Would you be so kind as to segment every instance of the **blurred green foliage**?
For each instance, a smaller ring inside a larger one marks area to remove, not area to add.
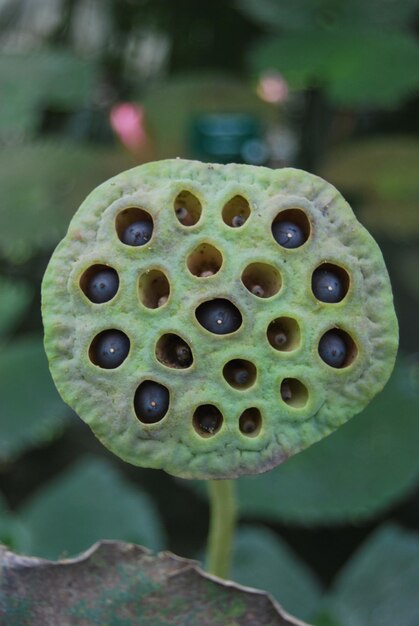
[[[419,221],[418,217],[419,195],[419,141],[415,138],[393,137],[376,137],[353,142],[329,152],[321,168],[322,175],[350,198],[355,198],[355,208],[360,221],[377,236],[384,236],[391,240],[406,240],[419,239]]]
[[[419,45],[408,27],[409,23],[418,13],[419,5],[417,0],[407,0],[401,8],[399,2],[376,0],[369,2],[358,0],[348,3],[337,0],[299,0],[291,4],[283,0],[240,0],[239,4],[244,12],[266,25],[270,32],[256,47],[252,54],[253,67],[259,71],[267,67],[274,68],[281,72],[294,88],[300,89],[318,87],[324,88],[331,100],[339,104],[393,106],[419,87]]]
[[[342,523],[349,520],[357,523],[378,513],[402,497],[416,484],[419,473],[419,423],[417,410],[419,401],[419,385],[413,379],[408,390],[406,383],[409,378],[408,368],[400,363],[383,392],[376,397],[365,410],[331,435],[272,471],[260,476],[239,479],[238,484],[240,507],[243,514],[262,517],[274,521],[279,519],[289,522],[304,524]]]
[[[103,460],[84,458],[56,477],[33,495],[19,512],[19,517],[30,532],[30,545],[25,549],[34,555],[54,559],[58,558],[64,554],[74,555],[88,548],[94,543],[104,538],[111,539],[119,539],[140,544],[159,551],[164,545],[164,532],[155,507],[149,496],[123,479],[110,463]]]
[[[143,102],[146,118],[147,128],[153,138],[157,158],[177,157],[187,152],[191,122],[200,114],[233,113],[251,114],[260,120],[266,126],[273,123],[277,116],[277,112],[273,106],[261,101],[248,83],[224,74],[208,73],[178,75],[150,89]]]
[[[64,403],[56,390],[49,372],[48,364],[41,339],[35,336],[23,336],[8,344],[4,345],[0,355],[0,386],[1,408],[0,441],[0,461],[10,460],[23,452],[29,447],[54,438],[62,431],[65,425],[65,420],[70,411]]]
[[[368,408],[337,432],[270,473],[238,481],[241,515],[247,523],[237,534],[234,576],[242,583],[266,587],[290,612],[319,626],[416,626],[419,620],[417,597],[419,542],[417,515],[419,470],[418,371],[417,301],[419,297],[418,130],[419,47],[417,40],[419,0],[352,0],[229,0],[223,3],[202,3],[199,11],[191,1],[71,0],[32,4],[18,0],[0,3],[0,407],[0,540],[16,550],[53,558],[80,551],[98,539],[114,538],[138,542],[156,549],[172,546],[196,555],[207,530],[205,499],[186,489],[185,482],[127,467],[117,470],[114,460],[97,446],[87,430],[76,428],[77,421],[55,391],[43,352],[39,310],[39,283],[49,254],[65,232],[72,215],[86,195],[102,181],[148,157],[188,156],[188,127],[196,114],[235,112],[254,114],[270,129],[289,132],[300,147],[300,166],[307,152],[313,150],[312,167],[341,190],[351,202],[357,215],[383,245],[394,285],[405,355],[401,357],[389,385]],[[132,99],[143,105],[149,150],[131,156],[114,139],[108,120],[112,105]],[[302,545],[297,556],[282,536],[297,530],[315,544],[320,529],[341,530],[350,548],[343,562],[336,561],[326,539],[318,549],[317,562]],[[276,69],[286,78],[291,94],[284,104],[266,104],[255,94],[259,75]],[[36,18],[41,8],[51,17],[42,26]],[[412,527],[411,531],[385,523],[387,519]],[[353,555],[357,531],[365,540]],[[350,112],[348,125],[342,123],[342,111]],[[329,590],[322,588],[333,577]]]
[[[133,162],[128,153],[113,148],[79,144],[63,141],[45,141],[10,147],[0,153],[0,186],[2,190],[0,202],[0,254],[16,264],[26,261],[39,252],[51,250],[65,234],[70,220],[76,208],[93,188],[119,172],[132,166]]]
[[[364,411],[328,437],[295,456],[282,465],[262,475],[239,478],[237,482],[240,510],[243,515],[276,522],[281,521],[294,524],[309,525],[336,524],[350,521],[356,523],[375,516],[408,493],[416,485],[419,472],[419,422],[417,412],[419,397],[419,382],[411,372],[415,363],[405,363],[399,358],[399,363],[383,392],[376,397]],[[205,495],[204,486],[199,481],[187,481],[186,485]]]
[[[320,585],[313,574],[285,543],[272,531],[262,526],[240,526],[235,539],[232,578],[241,584],[265,590],[272,594],[288,612],[302,619],[310,619],[319,608],[322,592]]]
[[[31,291],[27,284],[0,277],[0,291],[1,295],[0,304],[0,338],[12,330],[18,322],[27,308],[31,298]]]
[[[419,540],[418,535],[389,524],[376,531],[355,554],[351,561],[338,576],[332,589],[324,603],[328,608],[327,612],[336,626],[394,626],[398,624],[405,626],[416,626],[419,622],[419,605],[417,599],[417,585],[419,578]]]
[[[31,54],[23,53],[1,53],[0,58],[0,93],[8,95],[0,99],[0,139],[19,139],[26,136],[32,136],[40,126],[42,112],[45,107],[55,107],[61,111],[70,111],[75,108],[86,106],[91,96],[95,81],[95,68],[92,63],[78,58],[68,50],[45,49]]]

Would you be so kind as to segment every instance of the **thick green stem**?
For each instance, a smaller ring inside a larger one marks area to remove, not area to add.
[[[210,521],[207,551],[207,569],[210,573],[223,578],[228,576],[230,569],[232,554],[232,545],[236,521],[236,508],[235,485],[233,480],[210,480],[208,484],[209,488],[210,504]]]

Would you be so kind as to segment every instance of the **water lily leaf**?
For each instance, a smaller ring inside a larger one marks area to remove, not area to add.
[[[268,626],[308,626],[288,615],[265,593],[250,589],[204,574],[195,563],[175,556],[167,552],[152,556],[150,552],[138,546],[116,542],[102,542],[77,558],[56,563],[33,558],[21,557],[3,550],[0,554],[1,579],[0,592],[3,613],[14,626],[43,626],[52,620],[61,626],[86,626],[90,624],[108,624],[114,626],[174,626],[223,624],[230,626],[254,626],[259,623]]]
[[[240,509],[243,514],[307,524],[334,523],[367,519],[404,496],[417,480],[419,469],[419,422],[417,418],[418,380],[408,372],[411,366],[400,361],[385,390],[361,413],[332,435],[291,459],[278,468],[261,476],[241,478],[238,482]]]
[[[381,528],[373,534],[352,558],[339,576],[332,590],[330,599],[326,603],[331,613],[336,616],[342,626],[394,626],[398,624],[405,626],[416,626],[419,622],[418,585],[419,575],[419,534],[405,531],[395,526],[388,525]]]
[[[41,338],[34,336],[20,338],[3,346],[0,356],[0,395],[1,399],[0,438],[0,459],[4,461],[15,457],[27,448],[41,443],[59,434],[65,425],[70,412],[60,397],[56,390],[51,377]]]
[[[23,283],[5,279],[0,276],[0,337],[4,335],[15,326],[21,316],[24,312],[28,305],[31,297],[31,292],[28,286]]]
[[[320,585],[308,568],[276,534],[266,528],[249,526],[238,529],[235,540],[232,578],[241,584],[266,590],[274,596],[286,610],[302,619],[307,619],[314,614],[319,605],[321,594]]]
[[[32,538],[31,553],[48,558],[56,558],[64,553],[72,555],[86,548],[96,541],[102,539],[118,539],[142,542],[153,549],[160,549],[164,543],[162,526],[155,508],[149,496],[125,481],[109,462],[93,458],[86,458],[74,465],[39,490],[20,512],[21,517],[31,530]]]
[[[36,252],[54,247],[59,239],[65,234],[68,224],[76,209],[92,187],[132,165],[130,157],[120,150],[61,142],[48,141],[40,143],[10,147],[0,153],[0,185],[2,192],[0,203],[0,253],[14,262],[23,262]]]

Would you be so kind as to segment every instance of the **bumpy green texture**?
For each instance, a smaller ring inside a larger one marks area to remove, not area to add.
[[[94,190],[74,216],[67,235],[53,255],[43,282],[43,310],[46,349],[55,383],[66,402],[89,424],[99,439],[116,454],[132,464],[161,469],[184,478],[228,478],[267,471],[328,434],[361,410],[386,382],[393,367],[397,344],[397,326],[389,281],[380,250],[334,187],[314,175],[293,169],[272,170],[245,165],[215,165],[177,159],[146,164],[123,173]],[[244,320],[239,330],[222,336],[210,333],[198,323],[194,312],[201,302],[225,297],[237,306]],[[120,329],[130,338],[130,351],[124,362],[116,369],[103,369],[91,361],[88,350],[95,336],[106,329]],[[146,424],[137,417],[133,402],[137,387],[147,379],[163,384],[170,392],[170,409],[158,423]],[[345,298],[336,304],[318,302],[311,289],[312,272],[324,262],[340,267],[348,276]],[[119,290],[111,301],[101,304],[91,303],[81,288],[82,275],[93,265],[109,265],[119,273]],[[121,211],[138,207],[153,217],[153,236],[145,246],[126,246],[119,238],[116,227]],[[308,220],[308,239],[300,248],[283,249],[275,240],[270,229],[279,212],[290,209]],[[318,342],[324,333],[336,327],[349,334],[349,359],[343,368],[330,367],[319,357]],[[164,333],[180,336],[192,349],[193,365],[181,369],[162,358],[156,345]],[[246,359],[256,367],[256,377],[251,387],[236,389],[223,376],[224,365],[232,359]],[[252,263],[264,264],[255,281],[263,282],[276,273],[278,291],[270,297],[256,297],[242,282],[243,271]],[[201,258],[208,261],[208,244],[220,252],[223,260],[219,271],[209,276],[195,276],[187,267],[200,244],[207,244]],[[144,285],[153,290],[150,270],[162,271],[171,287],[168,301],[155,309],[143,305]],[[222,425],[214,434],[197,431],[192,417],[198,406],[213,404],[223,413]],[[175,210],[177,194],[187,191],[195,197],[182,196],[190,209],[198,198],[203,209],[198,223],[188,227],[179,222]],[[223,221],[223,207],[238,195],[251,212],[241,228],[233,228]],[[280,317],[285,324],[287,349],[275,349],[267,339],[268,324]],[[250,435],[240,429],[239,417],[249,407],[260,410],[260,424]],[[280,394],[283,379],[295,379],[304,386],[291,387],[291,394]]]

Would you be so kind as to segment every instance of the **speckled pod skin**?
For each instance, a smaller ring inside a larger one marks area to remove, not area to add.
[[[42,301],[46,348],[54,381],[61,395],[111,451],[132,464],[161,469],[183,478],[230,478],[267,471],[327,435],[362,409],[387,381],[394,364],[398,335],[390,284],[380,250],[335,188],[316,176],[291,168],[276,170],[246,165],[215,165],[178,159],[146,164],[123,173],[101,185],[90,194],[72,220],[67,234],[54,253],[43,280]],[[236,332],[219,336],[201,327],[194,312],[201,303],[217,298],[227,299],[239,309],[243,322]],[[119,367],[107,370],[91,361],[92,339],[106,329],[122,330],[130,340],[129,354]],[[169,410],[159,422],[148,424],[137,417],[133,400],[138,386],[147,379],[164,385],[170,393]],[[112,267],[119,275],[119,290],[109,302],[93,304],[83,291],[83,276],[95,265]],[[322,303],[312,294],[312,272],[324,263],[337,267],[346,281],[344,298],[338,303]],[[117,226],[138,207],[153,220],[153,235],[147,244],[137,247],[123,244]],[[307,240],[298,249],[280,247],[272,235],[272,223],[282,211],[304,225]],[[331,367],[318,355],[319,340],[330,328],[344,330],[349,352],[344,367]],[[194,359],[190,367],[176,367],[165,357],[163,335],[174,335],[186,341]],[[236,389],[226,378],[224,366],[232,360],[243,359],[254,365],[250,384]],[[200,431],[193,414],[202,405],[217,406],[222,416],[215,432]],[[191,213],[201,204],[202,211],[196,224],[183,225],[175,212],[180,193]],[[243,226],[232,228],[228,202],[232,199],[248,216]],[[272,345],[268,331],[274,319],[287,336],[285,348]],[[250,408],[254,429],[244,430],[239,417]],[[265,297],[259,297],[249,290],[249,281],[265,284]],[[216,272],[211,275],[198,276],[200,257]],[[280,393],[284,379],[291,382],[286,393]],[[169,299],[156,304],[163,292]],[[249,272],[244,272],[249,265],[260,263]]]

